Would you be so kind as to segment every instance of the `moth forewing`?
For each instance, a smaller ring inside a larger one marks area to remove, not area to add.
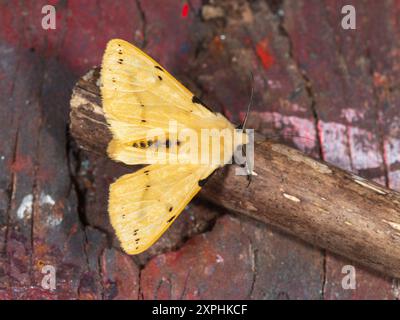
[[[198,192],[206,179],[219,167],[229,162],[237,145],[237,141],[234,136],[234,127],[223,115],[211,111],[205,104],[182,85],[159,64],[138,48],[123,40],[115,39],[109,42],[103,57],[101,75],[101,90],[104,113],[113,137],[108,147],[108,153],[111,158],[129,165],[138,164],[150,164],[134,173],[123,176],[115,181],[110,187],[108,208],[111,222],[123,249],[130,254],[137,254],[147,249],[161,236]],[[216,136],[214,143],[207,142],[204,150],[200,138],[202,129],[218,131],[222,135]]]

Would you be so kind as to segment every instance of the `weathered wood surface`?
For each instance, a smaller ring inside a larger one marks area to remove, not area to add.
[[[105,44],[110,38],[120,37],[133,42],[145,49],[194,92],[199,93],[206,102],[236,121],[248,102],[249,70],[255,73],[255,111],[252,125],[265,134],[280,135],[283,141],[304,151],[394,189],[400,186],[399,171],[398,89],[399,69],[399,7],[396,1],[353,1],[358,15],[356,32],[340,29],[340,8],[349,1],[215,1],[211,8],[199,1],[190,1],[186,15],[186,2],[172,0],[161,11],[158,1],[56,1],[58,19],[56,31],[46,31],[40,28],[41,8],[47,1],[4,1],[0,3],[0,94],[1,126],[0,215],[0,298],[222,298],[395,299],[399,297],[398,284],[393,280],[371,272],[348,260],[343,260],[239,215],[223,215],[226,211],[199,200],[191,204],[161,241],[145,254],[132,258],[119,251],[109,224],[105,208],[108,185],[113,179],[132,170],[76,149],[67,131],[69,100],[73,84],[94,65],[99,64]],[[42,264],[53,264],[57,270],[57,291],[50,292],[40,287]],[[357,290],[343,290],[341,267],[348,264],[355,265],[357,273]]]

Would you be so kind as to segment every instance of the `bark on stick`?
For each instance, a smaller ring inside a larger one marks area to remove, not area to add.
[[[255,144],[255,171],[258,175],[254,177],[249,187],[245,176],[236,176],[234,166],[227,166],[212,176],[201,192],[200,196],[228,209],[269,224],[298,237],[312,244],[331,251],[391,276],[400,277],[400,193],[382,187],[377,184],[323,162],[315,160],[292,148],[264,139],[258,138]],[[106,149],[111,137],[102,109],[98,85],[99,69],[93,69],[78,82],[74,89],[71,104],[70,123],[71,133],[82,148],[106,156]]]

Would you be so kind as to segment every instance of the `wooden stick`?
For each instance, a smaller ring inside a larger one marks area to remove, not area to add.
[[[317,161],[292,148],[257,137],[255,145],[255,171],[258,175],[254,177],[249,187],[245,176],[235,176],[235,166],[226,166],[211,178],[201,192],[201,196],[232,211],[246,215],[263,222],[273,225],[310,243],[333,252],[391,276],[400,277],[400,194],[382,187],[377,184],[323,162]],[[81,78],[75,87],[71,102],[70,125],[71,133],[82,148],[104,155],[111,136],[103,114],[98,85],[99,69],[94,69]]]

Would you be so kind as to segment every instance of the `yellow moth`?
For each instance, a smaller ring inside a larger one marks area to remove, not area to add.
[[[110,215],[110,220],[123,249],[129,254],[138,254],[149,248],[168,228],[191,200],[199,191],[205,180],[218,168],[226,164],[232,157],[234,150],[247,142],[247,136],[243,132],[241,139],[231,140],[217,156],[218,161],[200,161],[199,158],[209,160],[209,150],[197,144],[193,147],[190,138],[194,135],[200,136],[204,130],[221,130],[227,132],[235,132],[235,127],[223,115],[213,112],[155,61],[138,48],[123,40],[113,39],[108,44],[103,57],[101,76],[101,90],[104,113],[113,136],[108,148],[110,158],[130,165],[139,164],[149,164],[136,172],[122,176],[110,186],[108,210]],[[222,143],[223,138],[218,138],[218,143]]]

